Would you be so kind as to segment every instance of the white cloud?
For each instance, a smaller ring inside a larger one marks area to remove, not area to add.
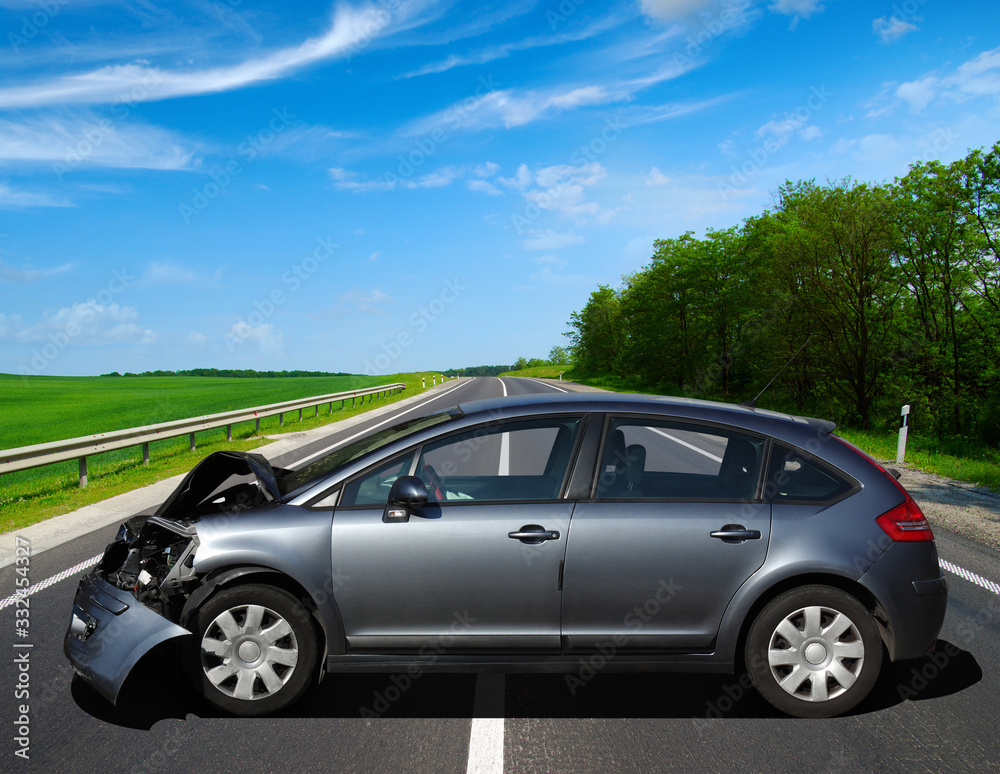
[[[807,141],[819,138],[823,136],[823,132],[817,125],[810,125],[803,128],[799,131],[799,135],[802,140]]]
[[[73,114],[30,119],[19,122],[0,119],[0,161],[51,163],[57,176],[83,165],[170,170],[190,168],[194,149],[184,147],[183,141],[174,133],[155,127],[133,122],[116,122],[88,111]]]
[[[714,5],[714,0],[641,0],[640,4],[644,13],[649,16],[664,22],[679,21],[690,17]]]
[[[467,185],[470,190],[497,196],[504,193],[493,185],[493,184],[486,180],[481,179],[469,180]]]
[[[350,53],[356,47],[367,43],[387,30],[391,17],[385,10],[370,6],[359,9],[344,5],[335,11],[330,27],[320,36],[308,39],[299,45],[286,48],[232,65],[198,70],[166,70],[140,63],[107,66],[94,71],[58,77],[54,79],[0,89],[0,107],[31,107],[62,104],[91,104],[152,101],[185,96],[223,92],[282,77],[310,64]]]
[[[334,181],[334,186],[339,190],[356,192],[379,191],[390,191],[398,188],[415,189],[424,189],[445,187],[458,180],[473,178],[469,183],[469,189],[490,193],[492,186],[483,179],[499,169],[499,165],[492,162],[481,164],[451,165],[439,168],[423,175],[406,176],[396,173],[387,174],[381,179],[371,179],[342,168],[332,168],[328,170]]]
[[[143,344],[155,342],[158,337],[157,332],[138,326],[139,313],[133,306],[121,306],[115,302],[104,305],[93,299],[62,308],[55,312],[45,312],[35,325],[25,326],[20,316],[7,317],[0,325],[0,335],[24,343],[33,343],[58,340],[92,345],[113,342],[129,342]]]
[[[821,2],[824,0],[778,0],[768,7],[772,11],[793,17],[790,28],[794,30],[800,19],[808,19],[815,13],[820,13],[825,9]]]
[[[569,233],[559,233],[547,228],[544,232],[532,231],[531,236],[523,241],[523,246],[528,250],[556,250],[583,243],[585,239],[580,235]]]
[[[233,324],[229,331],[223,336],[231,352],[236,346],[241,346],[248,342],[254,342],[262,354],[269,355],[282,355],[284,348],[284,340],[282,332],[269,323],[262,323],[256,326],[251,326],[242,320]]]
[[[222,278],[225,268],[219,268],[209,274],[170,262],[158,262],[154,261],[148,265],[138,284],[142,286],[159,286],[175,284],[196,284],[208,286],[218,283]]]
[[[42,269],[37,269],[29,265],[18,267],[6,264],[0,258],[0,279],[11,282],[32,282],[64,273],[73,268],[74,264],[66,263]]]
[[[339,306],[333,312],[334,316],[341,317],[347,313],[346,307],[353,307],[356,311],[368,314],[383,314],[385,304],[395,303],[395,299],[379,289],[373,289],[366,293],[357,288],[353,288],[338,297]]]
[[[39,207],[69,207],[74,206],[70,201],[62,197],[52,196],[47,193],[18,190],[4,183],[0,183],[0,209],[18,210]]]
[[[936,76],[927,76],[918,80],[901,84],[896,91],[896,95],[909,105],[910,109],[914,112],[922,112],[937,95],[941,81]]]
[[[203,334],[195,331],[191,331],[186,338],[186,342],[191,345],[200,346],[204,345],[207,341],[207,337]]]
[[[653,166],[645,177],[646,177],[646,186],[655,186],[668,184],[670,182],[670,178],[662,173],[658,167]]]
[[[523,164],[514,179],[499,178],[497,182],[517,190],[537,211],[548,211],[581,224],[594,220],[605,223],[615,212],[587,199],[585,189],[594,185],[608,175],[605,168],[597,162],[577,166],[566,164],[549,166],[539,169],[531,174]]]
[[[372,262],[376,261],[380,256],[381,255],[380,251],[375,251],[369,256],[369,261]]]
[[[894,15],[890,17],[880,17],[873,20],[872,23],[873,32],[879,36],[881,42],[888,44],[909,33],[918,29],[915,25]]]
[[[608,15],[579,30],[541,36],[536,36],[513,42],[478,49],[469,54],[463,55],[452,54],[445,59],[424,65],[416,70],[402,74],[401,79],[444,72],[453,68],[468,65],[480,65],[500,59],[507,58],[511,53],[541,47],[545,47],[586,40],[621,24],[623,20],[616,16]]]
[[[868,103],[868,117],[880,117],[890,112],[901,102],[905,104],[915,113],[921,113],[933,102],[943,99],[957,104],[981,97],[995,97],[1000,95],[1000,47],[982,52],[949,73],[944,73],[940,70],[929,72],[920,77],[895,87],[891,82],[883,84],[879,94]]]

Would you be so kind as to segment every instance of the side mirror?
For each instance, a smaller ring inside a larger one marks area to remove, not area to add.
[[[393,483],[389,493],[382,520],[386,523],[403,523],[408,522],[411,512],[427,502],[428,498],[426,487],[420,478],[413,476],[402,476]]]

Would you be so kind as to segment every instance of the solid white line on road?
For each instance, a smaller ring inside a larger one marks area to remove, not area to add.
[[[291,470],[298,470],[306,464],[316,458],[324,455],[335,449],[347,444],[351,441],[368,434],[382,426],[394,422],[398,422],[400,417],[417,409],[464,386],[464,382],[435,395],[426,401],[416,404],[405,411],[393,415],[387,419],[333,444],[305,457],[295,462]]]
[[[44,580],[32,585],[22,592],[12,595],[0,601],[0,609],[3,609],[14,603],[20,598],[30,596],[44,589],[77,573],[96,565],[102,558],[103,554],[91,558]]]
[[[503,392],[503,397],[507,397],[507,392],[505,384],[501,378],[500,377],[496,377],[500,382]]]
[[[646,428],[681,445],[720,463],[722,462],[722,458],[698,447],[682,440],[654,427]]]
[[[1000,595],[1000,584],[986,579],[976,574],[957,566],[946,560],[939,558],[939,566],[943,569],[967,580],[988,590],[995,594]]]
[[[480,673],[477,677],[477,681],[466,774],[502,774],[504,757],[504,703],[505,675],[501,673]]]
[[[562,393],[569,393],[569,390],[555,385],[543,380],[537,379],[532,379],[532,380],[545,386],[550,387]]]

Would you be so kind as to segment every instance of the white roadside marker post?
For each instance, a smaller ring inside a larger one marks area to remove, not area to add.
[[[907,422],[910,411],[910,405],[908,404],[901,407],[901,415],[896,457],[896,462],[900,464],[904,463],[905,450],[908,432],[908,426]]]

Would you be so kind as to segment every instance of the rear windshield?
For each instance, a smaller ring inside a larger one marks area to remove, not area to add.
[[[351,442],[311,462],[302,468],[288,472],[278,480],[279,491],[284,496],[326,475],[371,451],[427,428],[449,421],[457,415],[454,411],[449,411],[427,415],[380,430]]]

